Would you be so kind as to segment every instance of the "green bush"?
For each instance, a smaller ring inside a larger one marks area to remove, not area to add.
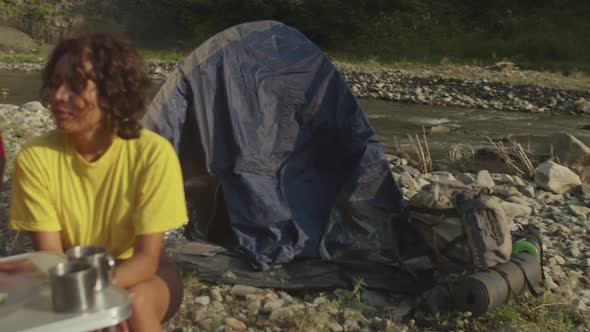
[[[182,23],[194,34],[193,42],[202,42],[213,34],[238,23],[264,19],[274,19],[296,27],[321,47],[334,53],[343,53],[390,62],[408,58],[419,61],[437,61],[444,57],[465,61],[495,61],[499,59],[507,59],[518,62],[543,64],[568,62],[580,65],[590,62],[590,38],[586,31],[590,31],[590,22],[583,14],[590,12],[590,2],[570,0],[523,0],[519,1],[495,0],[480,2],[461,0],[436,1],[432,0],[322,0],[161,0],[176,9]]]

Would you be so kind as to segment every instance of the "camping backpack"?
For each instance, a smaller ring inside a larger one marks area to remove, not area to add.
[[[512,241],[506,216],[498,198],[488,195],[482,190],[475,187],[467,186],[458,181],[442,181],[433,184],[410,199],[408,206],[408,221],[432,252],[432,259],[436,269],[443,273],[459,272],[469,270],[482,270],[510,260],[512,248]]]

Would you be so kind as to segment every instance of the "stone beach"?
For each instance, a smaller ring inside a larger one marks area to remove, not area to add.
[[[571,169],[549,161],[536,165],[534,177],[527,178],[511,174],[497,174],[483,169],[478,174],[440,171],[420,172],[416,165],[400,156],[389,156],[392,171],[405,197],[410,198],[427,185],[443,179],[457,179],[467,184],[473,183],[491,190],[492,194],[503,200],[503,207],[514,228],[532,225],[540,229],[544,237],[546,289],[561,299],[572,310],[590,315],[590,185]],[[198,276],[186,275],[185,280],[185,296],[181,311],[164,328],[169,331],[402,331],[415,329],[414,321],[398,322],[408,308],[402,297],[359,288],[339,289],[323,293],[314,291],[289,293],[276,289],[262,289],[241,285],[214,285],[199,281]],[[518,85],[491,80],[462,79],[432,75],[426,70],[420,71],[360,68],[352,65],[336,63],[352,90],[357,96],[405,102],[515,111],[590,114],[590,90],[565,90],[546,86]],[[0,130],[4,139],[8,160],[8,167],[0,195],[0,250],[11,251],[15,234],[5,229],[10,193],[10,182],[14,157],[27,140],[54,128],[50,112],[37,100],[21,105],[0,104]],[[164,79],[175,67],[174,63],[154,61],[147,61],[148,72],[156,79]],[[17,70],[40,70],[41,64],[0,64],[0,69]],[[488,70],[503,76],[503,70],[477,68],[472,70]]]

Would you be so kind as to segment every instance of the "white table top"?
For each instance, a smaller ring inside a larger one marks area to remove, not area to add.
[[[88,311],[81,313],[56,313],[52,309],[51,295],[48,282],[45,282],[37,296],[0,319],[0,331],[20,331],[24,332],[49,331],[77,332],[84,331],[90,331],[116,325],[131,316],[131,300],[127,291],[117,287],[111,286],[96,294],[95,307]],[[65,257],[46,252],[35,252],[0,259],[0,263],[18,259],[29,258],[41,271],[46,273],[49,268],[60,262],[65,261]]]

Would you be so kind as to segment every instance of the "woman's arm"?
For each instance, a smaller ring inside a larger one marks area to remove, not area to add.
[[[161,253],[164,237],[164,233],[149,234],[137,236],[134,248],[134,253],[132,257],[122,262],[116,269],[115,275],[113,280],[113,284],[119,287],[128,288],[141,282],[153,278],[157,270]]]
[[[49,232],[30,232],[33,244],[34,249],[37,251],[47,251],[54,252],[58,254],[63,254],[64,252],[59,232],[47,231]]]

